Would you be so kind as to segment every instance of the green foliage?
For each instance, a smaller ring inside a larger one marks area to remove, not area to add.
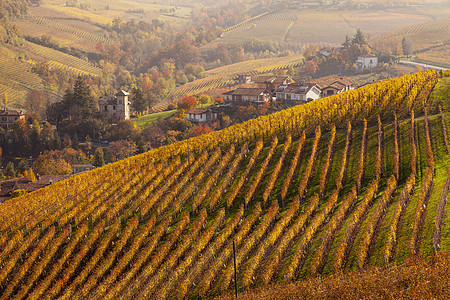
[[[138,87],[134,87],[132,91],[132,99],[133,109],[137,112],[143,112],[147,107],[147,102],[144,96],[142,89]]]
[[[9,179],[14,178],[16,174],[15,168],[13,162],[9,161],[11,162],[8,162],[4,171],[3,172],[5,176]]]
[[[104,165],[105,164],[104,155],[103,149],[100,147],[95,150],[93,161],[93,166],[96,167],[100,167]]]

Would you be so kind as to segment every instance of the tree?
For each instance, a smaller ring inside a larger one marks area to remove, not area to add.
[[[112,143],[108,149],[108,155],[110,159],[110,161],[115,161],[123,159],[131,156],[135,154],[137,150],[136,144],[127,140],[120,140]]]
[[[362,45],[367,44],[367,43],[366,39],[364,35],[359,28],[357,31],[355,35],[352,40],[352,44],[355,45],[355,44]]]
[[[7,107],[8,99],[7,92],[4,93],[3,101],[4,105],[4,108],[6,111]]]
[[[144,98],[143,90],[142,89],[138,87],[134,87],[132,91],[132,97],[133,105],[133,109],[138,112],[143,112],[146,108],[147,101]]]
[[[342,46],[346,49],[348,49],[351,45],[351,41],[348,35],[346,35],[345,40],[342,44]]]
[[[196,105],[197,103],[197,99],[193,96],[191,96],[185,95],[182,100],[177,103],[177,105],[178,109],[182,109],[187,110],[193,109]]]
[[[315,56],[319,50],[319,46],[316,44],[312,44],[307,47],[306,48],[303,54],[303,55],[306,59],[311,58]]]
[[[88,125],[84,124],[86,120],[94,118],[98,119],[99,117],[98,109],[90,88],[80,76],[76,80],[73,90],[69,89],[66,91],[62,101],[55,103],[48,107],[47,112],[47,119],[54,124],[56,124],[59,130],[63,133],[73,134],[78,133],[85,137],[88,134],[92,134],[92,128]]]
[[[403,37],[402,42],[402,46],[403,54],[408,56],[412,55],[413,51],[413,43],[411,39],[406,37]]]
[[[14,178],[16,174],[15,168],[13,162],[9,161],[6,166],[5,170],[4,171],[4,175],[9,179]]]
[[[100,167],[104,165],[105,164],[104,157],[104,153],[102,148],[100,147],[95,150],[93,161],[93,166],[96,167]]]
[[[210,103],[211,99],[209,95],[201,95],[199,99],[199,101],[202,105]]]
[[[36,173],[40,175],[64,175],[72,173],[72,168],[70,164],[62,157],[62,152],[53,150],[40,155],[35,161],[32,166]]]
[[[115,140],[136,140],[140,134],[140,129],[135,122],[134,122],[130,120],[122,120],[117,123],[117,125],[111,127],[110,134],[110,140],[114,141]]]
[[[30,135],[30,138],[32,150],[32,156],[37,157],[42,149],[41,136],[40,137],[41,130],[39,122],[35,119],[33,122]]]
[[[314,61],[307,61],[304,67],[305,72],[312,75],[315,75],[319,69],[319,68],[318,64]]]

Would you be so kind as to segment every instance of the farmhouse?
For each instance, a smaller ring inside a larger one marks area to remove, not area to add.
[[[321,94],[321,87],[315,84],[299,83],[294,83],[287,85],[281,85],[275,92],[277,101],[283,101],[292,102],[297,104],[300,102],[307,102],[319,99]]]
[[[355,89],[355,85],[354,82],[349,79],[347,79],[342,77],[337,80],[333,82],[329,85],[322,88],[322,96],[325,97],[340,93],[346,91]]]
[[[238,88],[238,89],[223,93],[223,97],[225,105],[237,106],[248,105],[253,103],[256,104],[261,104],[269,101],[272,93],[264,88]]]
[[[130,119],[130,107],[131,103],[130,103],[128,98],[130,94],[122,90],[121,90],[114,97],[108,96],[104,96],[100,98],[98,102],[99,102],[100,112],[104,115],[105,119],[112,123],[117,122],[121,120],[126,120]]]
[[[293,79],[287,76],[258,76],[254,81],[257,86],[257,88],[264,89],[268,91],[273,92],[281,85],[286,85],[292,83],[294,83]]]
[[[368,68],[374,68],[376,67],[378,63],[378,57],[372,54],[367,54],[369,55],[359,56],[358,58],[356,62],[355,62],[357,70],[361,71]]]
[[[193,109],[186,112],[186,119],[191,122],[196,123],[204,123],[209,121],[213,121],[217,120],[217,112],[213,111],[210,109]]]
[[[25,119],[25,115],[26,114],[21,111],[13,110],[8,110],[4,109],[0,111],[0,126],[6,130],[9,130],[13,125],[15,121],[21,119]]]

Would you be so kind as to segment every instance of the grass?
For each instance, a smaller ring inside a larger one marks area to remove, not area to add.
[[[172,116],[176,113],[177,110],[168,110],[170,111],[165,111],[149,114],[132,120],[142,129],[144,129],[153,125],[159,120],[168,118]]]

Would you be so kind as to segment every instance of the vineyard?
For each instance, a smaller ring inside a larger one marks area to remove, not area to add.
[[[94,66],[89,62],[73,56],[53,49],[29,42],[27,42],[24,48],[31,53],[48,62],[50,66],[65,69],[69,71],[73,72],[78,75],[86,75],[97,76],[101,74],[101,70],[97,67]]]
[[[295,107],[147,152],[68,179],[0,205],[0,299],[78,299],[82,298],[107,299],[204,298],[231,292],[234,286],[233,242],[236,249],[237,284],[240,291],[276,282],[291,282],[317,275],[403,262],[408,257],[418,254],[428,256],[436,251],[450,251],[448,208],[446,213],[447,196],[450,190],[450,158],[447,133],[450,128],[450,105],[437,91],[448,90],[448,73],[440,74],[428,71],[392,79]]]
[[[295,67],[302,63],[303,59],[301,55],[293,55],[291,56],[279,57],[246,61],[229,65],[206,71],[207,77],[199,79],[181,86],[169,93],[162,103],[154,107],[153,110],[157,112],[167,109],[169,103],[178,101],[185,95],[198,95],[217,89],[228,87],[235,84],[235,81],[240,73],[248,73],[252,75],[274,72],[278,70],[284,70],[290,67]]]
[[[52,36],[53,38],[62,39],[64,42],[79,48],[84,45],[89,49],[95,49],[95,45],[100,42],[107,44],[113,43],[113,41],[101,34],[101,28],[91,25],[92,29],[86,30],[75,24],[77,26],[72,26],[68,20],[60,21],[43,17],[31,17],[15,22],[21,32],[27,35],[38,37],[44,34]],[[97,32],[92,32],[95,28]]]
[[[3,100],[3,96],[6,92],[7,94],[9,102],[8,108],[23,109],[23,100],[29,91],[37,89],[42,89],[42,84],[38,75],[32,73],[31,68],[28,64],[19,62],[14,59],[4,56],[0,56],[0,94]]]
[[[443,18],[434,21],[417,24],[402,28],[382,35],[371,43],[377,50],[386,52],[391,51],[396,47],[401,46],[402,38],[407,38],[411,40],[413,44],[413,51],[419,55],[423,56],[428,55],[428,51],[433,52],[430,56],[429,61],[443,62],[448,64],[448,56],[445,56],[446,46],[450,32],[450,18]]]

